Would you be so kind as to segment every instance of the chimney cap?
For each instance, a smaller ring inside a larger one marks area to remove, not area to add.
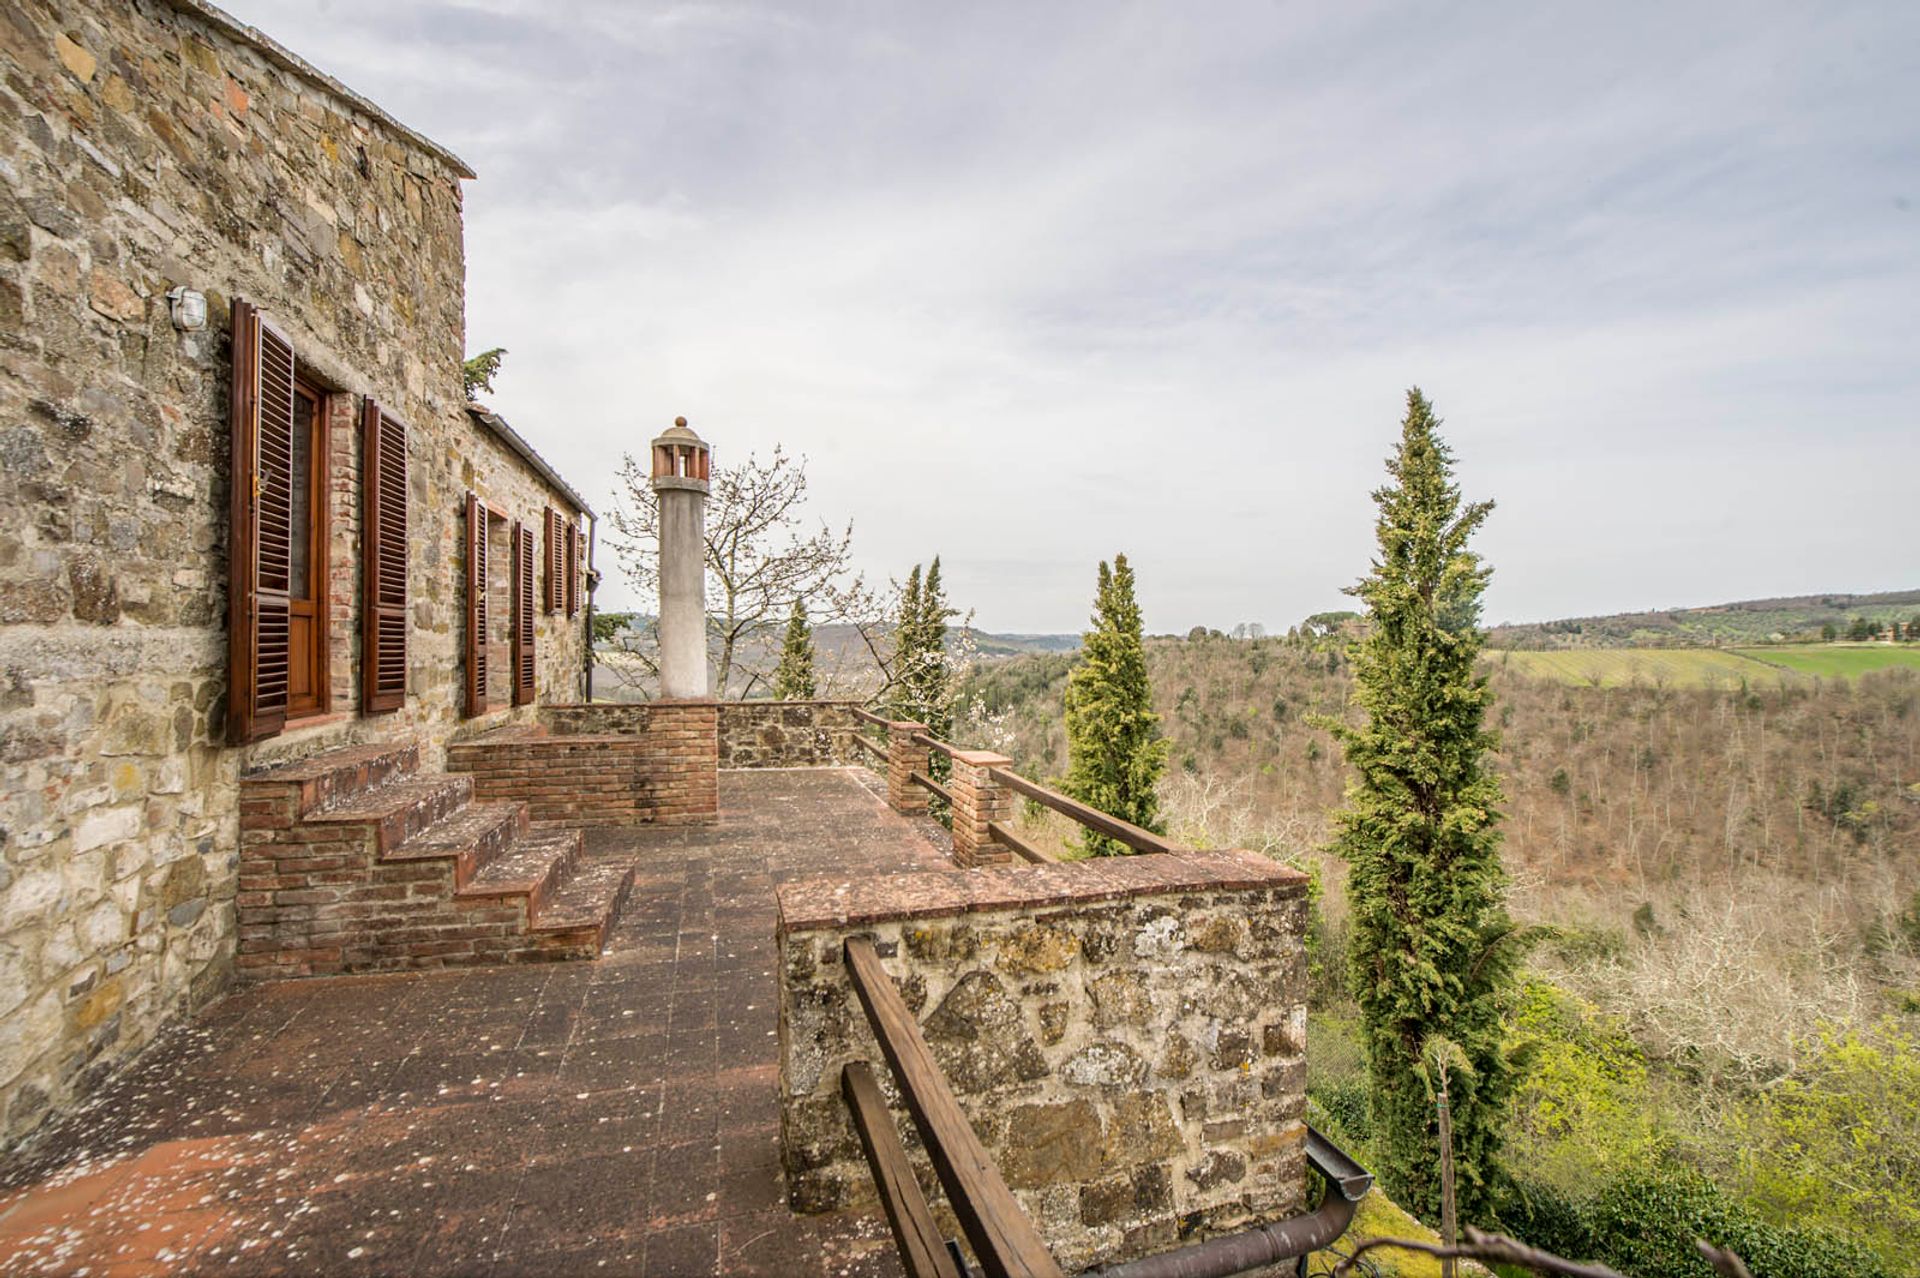
[[[665,431],[654,442],[658,444],[676,444],[697,446],[703,448],[708,447],[696,433],[689,428],[685,417],[676,417],[673,425]]]
[[[684,417],[678,417],[673,426],[652,441],[652,474],[651,485],[657,492],[672,488],[707,492],[710,472],[710,447],[688,428]]]

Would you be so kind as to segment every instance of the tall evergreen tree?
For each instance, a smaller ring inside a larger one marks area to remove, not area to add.
[[[803,601],[795,598],[785,632],[781,658],[773,680],[773,695],[782,700],[807,700],[816,697],[816,683],[814,669],[814,651],[808,617]]]
[[[1064,787],[1073,798],[1144,828],[1160,831],[1156,788],[1164,769],[1169,744],[1159,734],[1144,650],[1141,616],[1135,597],[1133,572],[1124,555],[1116,555],[1112,567],[1101,561],[1091,629],[1085,634],[1081,659],[1069,675],[1065,697],[1065,713],[1070,765]],[[1088,831],[1082,843],[1090,855],[1122,855],[1130,850],[1107,836]]]
[[[942,585],[940,557],[935,555],[923,579],[917,630],[920,678],[916,698],[921,708],[921,721],[925,722],[935,737],[946,738],[952,729],[950,673],[947,661],[948,621],[958,613],[948,605]]]
[[[903,590],[894,634],[893,711],[897,717],[924,723],[935,737],[944,737],[952,726],[950,674],[947,658],[947,622],[958,613],[946,602],[941,577],[941,561],[937,555],[923,573],[921,565],[914,565]]]
[[[1352,656],[1358,724],[1323,721],[1341,741],[1354,775],[1337,821],[1336,847],[1350,864],[1351,980],[1362,1014],[1373,1117],[1375,1169],[1391,1195],[1410,1209],[1431,1216],[1440,1206],[1440,1157],[1427,1056],[1438,1043],[1464,1066],[1449,1072],[1460,1215],[1486,1220],[1500,1147],[1501,1113],[1513,1075],[1503,1051],[1504,1020],[1515,960],[1497,826],[1503,793],[1485,760],[1498,738],[1483,722],[1493,694],[1474,666],[1486,636],[1479,629],[1480,601],[1491,571],[1467,545],[1493,508],[1492,502],[1463,503],[1431,406],[1416,387],[1409,392],[1399,449],[1386,465],[1392,481],[1376,491],[1378,555],[1369,574],[1349,591],[1367,605],[1369,629]]]
[[[917,675],[919,656],[922,646],[919,636],[921,621],[921,567],[916,562],[902,591],[893,634],[893,661],[891,698],[892,714],[895,719],[917,721],[915,694],[918,684]]]

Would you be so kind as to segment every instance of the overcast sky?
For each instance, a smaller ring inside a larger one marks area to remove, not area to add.
[[[644,4],[605,0],[224,0],[225,5],[467,159],[468,346],[511,350],[492,403],[603,511],[613,502],[612,463],[684,414],[725,460],[780,443],[807,456],[817,515],[853,523],[862,566],[880,578],[941,552],[954,600],[992,631],[1078,630],[1100,558],[1124,550],[1136,565],[1149,630],[1288,622],[1333,606],[1369,561],[1374,488],[1410,383],[1422,386],[1446,420],[1468,494],[1499,502],[1479,546],[1495,566],[1488,620],[1522,620],[1787,593],[1920,587],[1920,4],[1559,4]],[[603,605],[630,597],[614,571]]]

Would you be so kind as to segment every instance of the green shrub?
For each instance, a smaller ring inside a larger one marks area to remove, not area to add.
[[[1781,1228],[1764,1222],[1699,1173],[1678,1169],[1629,1173],[1609,1183],[1584,1212],[1596,1258],[1634,1278],[1713,1278],[1714,1270],[1698,1255],[1694,1240],[1704,1238],[1738,1252],[1756,1278],[1894,1278],[1894,1272],[1859,1245],[1811,1228]]]
[[[1357,1071],[1351,1076],[1323,1083],[1310,1090],[1311,1099],[1325,1111],[1342,1136],[1361,1144],[1371,1140],[1372,1130],[1367,1077],[1364,1072]]]
[[[1525,1169],[1531,1183],[1568,1195],[1584,1194],[1592,1184],[1633,1168],[1656,1165],[1670,1142],[1651,1088],[1645,1058],[1624,1027],[1589,1004],[1539,979],[1528,979],[1523,986],[1511,1023],[1521,1065],[1507,1131],[1508,1166]]]
[[[1497,1228],[1531,1245],[1568,1259],[1590,1261],[1595,1253],[1593,1237],[1580,1202],[1548,1185],[1531,1181],[1508,1180],[1499,1198],[1497,1208]]]
[[[1756,1095],[1730,1123],[1740,1148],[1743,1188],[1771,1220],[1809,1220],[1873,1243],[1883,1255],[1906,1257],[1920,1235],[1920,1040],[1890,1020],[1872,1028],[1824,1035],[1813,1053],[1793,1072]],[[1920,1273],[1910,1258],[1906,1272]]]

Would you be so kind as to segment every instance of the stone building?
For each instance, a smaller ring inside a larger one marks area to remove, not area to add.
[[[465,396],[461,161],[270,40],[199,0],[12,0],[0,5],[5,74],[0,86],[0,727],[0,1101],[8,1142],[93,1085],[172,1017],[207,1002],[245,965],[241,777],[346,746],[408,741],[407,767],[438,769],[451,740],[533,719],[537,705],[580,700],[587,656],[588,506],[506,423]]]

